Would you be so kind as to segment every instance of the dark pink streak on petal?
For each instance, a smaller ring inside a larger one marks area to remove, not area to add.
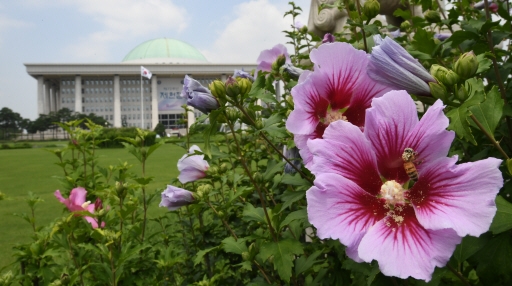
[[[402,156],[404,149],[411,146],[406,146],[406,139],[418,122],[416,106],[408,93],[404,91],[390,91],[382,96],[373,100],[371,109],[367,109],[365,127],[364,131],[365,135],[371,143],[376,154],[380,174],[389,180],[395,180],[400,183],[410,180],[404,170]]]
[[[456,246],[461,240],[454,230],[450,229],[436,230],[427,230],[420,225],[415,216],[413,209],[410,206],[397,213],[404,218],[403,223],[397,224],[395,219],[388,217],[380,221],[369,230],[363,238],[359,246],[359,255],[364,261],[369,262],[376,259],[379,263],[379,267],[383,274],[389,276],[394,276],[405,279],[410,276],[419,279],[429,281],[436,266],[443,267],[448,261]]]
[[[309,189],[306,195],[308,203],[308,216],[310,221],[317,229],[317,233],[320,238],[329,238],[338,239],[344,244],[348,246],[352,246],[360,240],[362,234],[376,222],[384,217],[386,211],[378,199],[361,189],[359,186],[343,177],[336,174],[321,174],[316,177],[314,186]]]
[[[347,118],[348,121],[357,126],[362,127],[364,126],[365,120],[366,110],[371,106],[371,102],[373,99],[381,96],[390,90],[389,88],[376,82],[372,80],[364,73],[359,80],[357,86],[354,91],[348,110],[344,114]]]
[[[308,145],[309,149],[314,155],[313,165],[309,169],[316,175],[324,173],[336,173],[354,182],[367,192],[375,196],[379,194],[382,182],[378,172],[375,156],[371,149],[371,145],[366,139],[360,129],[356,126],[350,123],[342,121],[337,121],[330,124],[327,128],[324,134],[324,139],[309,140]]]
[[[501,160],[490,158],[480,161],[456,165],[456,158],[440,158],[424,167],[419,174],[419,180],[408,193],[408,197],[414,206],[419,222],[425,227],[432,229],[452,228],[461,236],[471,235],[478,236],[488,230],[496,211],[495,200],[496,195],[504,183],[499,168]]]

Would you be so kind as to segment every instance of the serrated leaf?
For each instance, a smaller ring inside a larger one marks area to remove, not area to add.
[[[471,258],[478,262],[476,269],[477,274],[480,280],[481,285],[510,285],[510,281],[512,278],[512,238],[509,233],[501,233],[495,237],[491,238],[487,244]]]
[[[223,240],[222,241],[222,246],[225,252],[239,254],[241,255],[243,252],[247,252],[249,250],[248,249],[245,243],[245,240],[241,239],[236,240],[232,237],[228,237]]]
[[[285,166],[286,162],[282,161],[278,163],[272,160],[267,163],[267,168],[264,174],[263,173],[263,178],[265,181],[269,181],[270,179],[274,177],[277,172],[282,172],[284,169],[284,164]]]
[[[489,134],[494,138],[494,132],[499,123],[501,119],[503,110],[504,102],[500,95],[496,86],[494,86],[487,94],[485,100],[478,104],[469,107],[470,112],[475,116]]]
[[[284,202],[281,209],[285,209],[289,206],[290,206],[295,202],[301,199],[305,196],[305,191],[293,191],[287,190],[281,195],[280,199]]]
[[[433,35],[434,34],[426,31],[427,30],[422,29],[418,29],[415,34],[413,38],[412,45],[417,51],[430,55],[432,55],[436,49],[437,45],[434,40]]]
[[[315,259],[322,254],[322,250],[318,250],[306,258],[304,255],[298,258],[295,262],[295,275],[297,276],[301,274],[309,269],[317,262],[319,262]]]
[[[477,72],[476,72],[477,74],[480,73],[484,72],[488,70],[492,64],[492,60],[486,58],[486,53],[482,53],[477,56],[478,63],[479,63]]]
[[[259,254],[262,260],[267,260],[270,256],[274,256],[273,262],[274,268],[278,273],[281,279],[288,283],[292,274],[291,270],[292,271],[294,256],[297,255],[303,254],[302,244],[298,241],[289,239],[285,239],[277,242],[270,242],[265,244],[260,248],[260,252]]]
[[[281,180],[281,182],[282,184],[298,186],[308,186],[310,185],[309,181],[303,178],[302,178],[300,174],[296,173],[295,175],[288,174],[284,174]]]
[[[214,247],[207,249],[198,251],[194,260],[194,266],[202,262],[204,255],[205,255],[210,252],[217,249],[219,247],[217,246],[218,247]]]
[[[270,136],[280,138],[284,138],[288,136],[288,134],[286,128],[283,126],[279,126],[283,124],[279,123],[276,123],[276,124],[268,126],[265,127],[260,130],[262,131],[266,131]]]
[[[494,234],[498,234],[508,230],[512,229],[512,204],[507,201],[501,196],[497,196],[496,201],[497,211],[495,216],[491,224],[490,229]]]
[[[474,145],[478,145],[474,138],[470,128],[468,119],[466,119],[470,116],[470,112],[466,109],[468,108],[463,108],[459,107],[449,111],[446,114],[447,117],[450,118],[450,122],[448,128],[449,129],[454,131],[459,138],[464,139]]]
[[[251,204],[250,203],[245,206],[245,207],[243,211],[243,217],[248,221],[255,221],[266,224],[267,223],[264,212],[263,208],[260,207],[256,208]],[[269,217],[271,213],[269,209]]]
[[[286,216],[286,218],[281,222],[280,226],[283,227],[287,225],[293,221],[298,220],[307,220],[307,211],[306,209],[303,209],[299,210],[292,212]]]

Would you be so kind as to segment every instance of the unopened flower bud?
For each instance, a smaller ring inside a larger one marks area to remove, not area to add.
[[[304,25],[303,27],[299,29],[299,33],[300,32],[304,34],[306,34],[308,32],[308,28],[307,25]]]
[[[209,88],[212,94],[221,104],[222,105],[224,105],[226,101],[226,94],[225,85],[222,81],[218,80],[214,80],[211,84],[210,82]]]
[[[459,81],[459,78],[457,74],[451,70],[448,69],[442,66],[435,64],[431,66],[430,72],[432,76],[445,85],[450,86],[454,85],[455,84]]]
[[[244,252],[241,254],[244,261],[250,261],[250,257],[251,259],[249,252],[245,252],[247,251]]]
[[[293,108],[294,107],[294,103],[293,98],[291,95],[287,95],[285,98],[286,101],[290,106],[291,107]]]
[[[240,118],[241,116],[240,111],[238,109],[231,107],[229,108],[227,108],[226,112],[227,118],[230,122],[234,122]]]
[[[447,101],[448,97],[448,93],[446,87],[441,83],[429,82],[430,89],[431,93],[434,98],[440,99],[443,101]]]
[[[253,174],[253,178],[256,183],[260,183],[263,182],[263,177],[261,173],[260,172],[256,172]]]
[[[461,102],[464,102],[469,96],[468,92],[464,86],[465,85],[461,85],[461,87],[457,90],[456,91],[456,95],[457,99]]]
[[[255,127],[258,131],[259,130],[264,128],[264,125],[262,121],[261,120],[257,120],[255,123]]]
[[[238,81],[230,76],[229,76],[225,83],[226,92],[227,96],[236,101],[237,100],[240,93],[239,85]]]
[[[478,59],[477,58],[473,51],[472,51],[462,54],[459,59],[455,62],[454,67],[454,71],[463,79],[467,79],[473,77],[476,73],[478,69],[479,65]]]
[[[411,25],[409,21],[405,21],[401,23],[400,28],[401,31],[408,31],[410,29]]]
[[[430,23],[436,23],[441,22],[441,17],[439,12],[433,10],[429,10],[424,13],[424,18]]]
[[[252,83],[249,79],[243,78],[237,78],[237,83],[238,81],[240,95],[244,96],[249,93],[252,87]]]
[[[99,198],[98,197],[95,201],[94,205],[95,207],[94,209],[97,211],[101,210],[102,208],[103,210],[103,205],[101,199]]]
[[[301,69],[296,67],[289,63],[287,63],[283,65],[280,70],[281,74],[285,73],[295,80],[299,78],[299,76],[305,71]]]
[[[273,69],[271,70],[276,72],[279,71],[280,67],[284,65],[286,61],[286,59],[285,55],[282,54],[277,57],[277,58],[272,64],[271,68]]]
[[[222,163],[219,168],[220,173],[225,173],[228,169],[227,165],[226,163]]]
[[[376,17],[379,14],[380,10],[380,3],[376,0],[369,0],[365,2],[363,6],[363,13],[368,19],[372,19]]]
[[[204,172],[209,176],[214,176],[218,174],[218,167],[216,166],[211,166]]]

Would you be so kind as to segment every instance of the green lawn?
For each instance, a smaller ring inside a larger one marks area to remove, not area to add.
[[[8,199],[0,201],[0,269],[13,261],[12,254],[12,246],[17,243],[30,242],[31,226],[22,219],[12,215],[14,213],[30,212],[25,200],[29,191],[33,192],[45,201],[40,203],[36,212],[36,225],[40,226],[46,224],[63,215],[63,205],[58,202],[53,194],[60,186],[58,180],[52,177],[62,175],[62,170],[55,164],[57,157],[43,148],[0,150],[0,191],[7,195]],[[173,144],[165,144],[152,154],[147,163],[146,174],[155,177],[154,182],[150,185],[149,190],[163,190],[172,178],[178,175],[176,164],[178,159],[187,151]],[[98,152],[100,165],[105,166],[118,164],[119,160],[133,164],[132,172],[140,173],[140,166],[135,158],[124,149],[100,149]],[[156,215],[167,210],[158,208],[158,202],[154,202],[150,207],[149,216]],[[62,146],[62,142],[51,142]]]

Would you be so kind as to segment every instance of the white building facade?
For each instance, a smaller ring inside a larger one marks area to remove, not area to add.
[[[152,129],[160,122],[168,129],[179,129],[184,127],[180,122],[184,112],[181,106],[186,103],[186,99],[180,96],[183,85],[183,79],[185,75],[189,75],[205,86],[215,79],[224,80],[237,69],[251,71],[257,67],[253,64],[213,64],[208,62],[201,53],[188,44],[173,39],[161,38],[148,41],[136,47],[119,64],[75,64],[53,63],[25,63],[27,73],[37,80],[38,114],[46,114],[64,108],[87,114],[92,113],[102,117],[114,127],[126,126]],[[153,73],[151,80],[140,76],[142,65]],[[202,113],[196,111],[196,117]],[[189,125],[194,120],[188,119]]]

